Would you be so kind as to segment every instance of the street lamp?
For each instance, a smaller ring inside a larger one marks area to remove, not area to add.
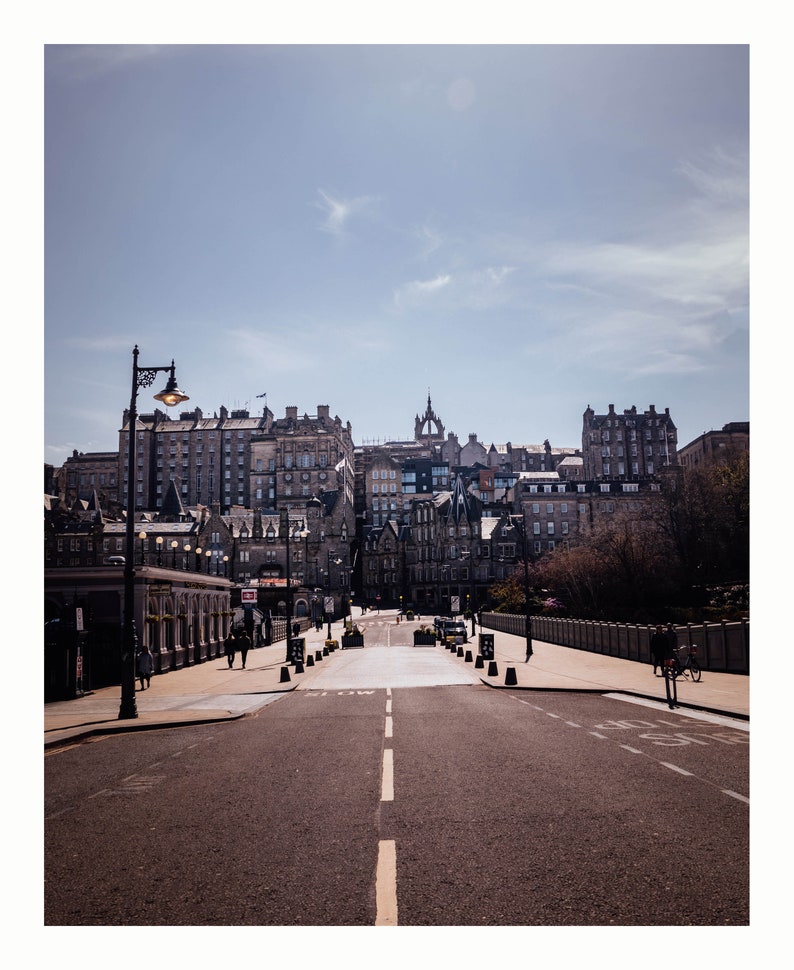
[[[137,433],[137,399],[138,389],[152,386],[158,371],[168,371],[170,375],[164,389],[153,397],[167,406],[171,407],[188,400],[188,396],[179,390],[175,377],[175,367],[173,359],[170,366],[142,368],[138,365],[138,348],[136,344],[133,351],[133,360],[130,405],[128,419],[128,448],[127,507],[124,579],[124,608],[121,665],[121,698],[119,719],[130,719],[138,717],[135,693],[135,658],[137,643],[134,613],[134,580],[135,576],[134,563],[135,516],[134,485],[136,467]]]
[[[201,573],[201,556],[203,549],[198,545],[195,550],[195,568],[197,572]]]
[[[328,550],[327,554],[328,566],[328,596],[333,600],[331,577],[331,570],[330,568],[332,560],[338,567],[342,561],[333,550]],[[327,634],[327,638],[331,640],[331,613],[328,611],[327,618],[328,627]],[[335,559],[331,559],[332,555]]]
[[[520,526],[515,523],[520,532],[522,540],[522,554],[524,566],[524,581],[525,615],[526,663],[533,654],[532,635],[532,628],[530,611],[529,592],[529,570],[525,510],[522,505]],[[508,516],[511,520],[513,516]]]
[[[163,544],[164,540],[162,536],[157,536],[155,541],[157,550],[157,563],[158,567],[162,565],[162,552]]]
[[[183,550],[185,554],[183,558],[183,567],[186,571],[188,568],[189,558],[189,554],[191,550],[191,547],[190,543],[185,543],[183,546]]]
[[[176,570],[176,550],[178,546],[178,540],[172,540],[170,544],[172,551],[172,568]]]
[[[286,662],[291,661],[290,648],[290,642],[292,634],[291,569],[290,539],[295,538],[299,539],[307,537],[309,533],[304,520],[299,527],[292,528],[289,518],[289,510],[285,510],[284,517],[285,521],[286,577],[286,616],[287,626],[286,637],[287,645]],[[273,528],[269,526],[268,531]]]
[[[144,565],[145,548],[144,544],[147,537],[147,533],[145,531],[141,531],[138,533],[138,537],[141,543],[141,565]]]

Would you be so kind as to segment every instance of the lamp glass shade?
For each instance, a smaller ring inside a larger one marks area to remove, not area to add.
[[[190,399],[190,398],[179,389],[174,376],[170,376],[165,387],[160,393],[154,395],[154,399],[160,401],[168,407],[172,407]]]

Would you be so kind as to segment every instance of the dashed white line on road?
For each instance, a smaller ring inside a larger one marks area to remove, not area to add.
[[[393,738],[393,720],[391,716],[387,716],[385,724],[385,738]]]
[[[396,875],[396,844],[394,840],[380,840],[379,845],[376,878],[376,914],[375,925],[388,926],[398,926]]]
[[[599,739],[608,740],[610,739],[606,736],[598,732],[592,731],[588,732],[593,736]]]
[[[690,772],[670,763],[665,762],[661,761],[663,762],[658,762],[662,765],[673,771],[686,776],[694,777],[693,773]]]
[[[394,775],[393,750],[387,747],[384,751],[382,778],[381,801],[394,801]]]
[[[624,744],[620,744],[620,747],[632,753],[638,754],[642,754],[644,753],[640,750]]]
[[[751,799],[731,790],[725,789],[721,789],[722,792],[727,795],[749,805]]]

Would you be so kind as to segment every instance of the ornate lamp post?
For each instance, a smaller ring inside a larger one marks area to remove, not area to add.
[[[526,661],[528,661],[533,654],[532,633],[532,625],[530,612],[529,593],[529,572],[527,538],[525,511],[522,505],[520,525],[515,523],[520,533],[522,541],[522,555],[524,567],[525,624],[526,654]]]
[[[145,561],[145,541],[147,537],[147,533],[145,531],[141,531],[137,534],[141,544],[141,565],[144,565]]]
[[[137,439],[137,399],[138,389],[152,386],[158,371],[168,371],[170,375],[164,389],[153,397],[170,408],[189,399],[176,385],[174,360],[170,366],[142,368],[138,365],[139,350],[136,344],[133,351],[133,360],[131,394],[128,423],[128,450],[127,505],[124,580],[124,606],[121,665],[121,698],[119,719],[137,718],[137,707],[135,693],[135,657],[137,646],[137,638],[134,615],[134,550],[135,482]]]
[[[189,554],[191,550],[191,546],[190,543],[185,543],[183,546],[183,550],[185,554],[183,558],[183,567],[186,571],[188,569],[189,559]]]
[[[164,540],[162,536],[157,536],[155,541],[157,550],[157,563],[158,567],[162,565],[162,552]]]
[[[304,520],[299,527],[293,527],[289,519],[289,510],[285,510],[283,523],[285,538],[286,564],[286,613],[287,627],[286,636],[287,642],[286,661],[288,662],[292,659],[290,653],[290,643],[292,635],[291,568],[290,538],[295,538],[299,539],[307,537],[309,533]]]
[[[178,546],[178,540],[172,540],[170,545],[172,552],[172,568],[176,570],[176,550]]]
[[[327,554],[328,566],[328,597],[332,599],[331,569],[331,564],[332,562],[338,566],[341,564],[342,560],[338,557],[334,551],[328,550]],[[331,616],[329,611],[327,618],[327,622],[328,626],[327,631],[327,638],[331,640]],[[332,556],[334,557],[332,561]]]

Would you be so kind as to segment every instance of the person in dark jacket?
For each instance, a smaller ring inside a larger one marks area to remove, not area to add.
[[[248,652],[251,647],[251,641],[246,631],[244,629],[237,638],[237,645],[241,654],[242,668],[246,669],[246,660]]]
[[[657,672],[657,665],[660,669],[660,674],[664,674],[664,664],[669,652],[668,641],[661,625],[657,625],[654,633],[651,638],[650,645],[654,676]]]
[[[144,679],[146,682],[146,686],[149,687],[153,668],[153,657],[148,646],[145,643],[137,660],[137,671],[141,686],[141,690],[145,690],[144,683]]]
[[[233,630],[230,630],[228,635],[225,640],[224,645],[224,651],[230,670],[233,666],[236,651],[237,641]]]

